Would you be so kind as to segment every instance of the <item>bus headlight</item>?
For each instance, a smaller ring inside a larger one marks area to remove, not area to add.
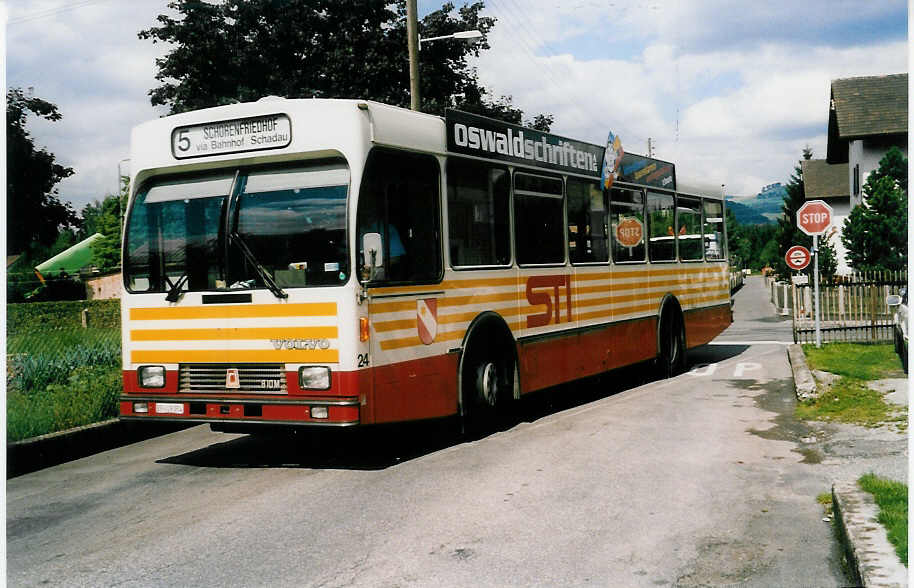
[[[138,378],[140,386],[146,388],[163,388],[165,385],[165,370],[164,366],[143,366],[138,369]]]
[[[299,368],[299,384],[302,389],[321,390],[326,390],[330,388],[331,379],[329,367],[317,366],[310,366]]]

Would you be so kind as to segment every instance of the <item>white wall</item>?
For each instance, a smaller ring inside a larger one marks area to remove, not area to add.
[[[859,139],[849,141],[848,150],[849,150],[848,179],[849,192],[852,205],[856,205],[862,203],[863,187],[869,174],[878,169],[880,160],[892,145],[882,140]],[[859,194],[855,196],[853,192],[853,185],[854,167],[859,164],[860,168]],[[897,145],[907,158],[907,145]]]
[[[837,261],[837,273],[841,275],[848,274],[852,271],[847,261],[846,249],[841,241],[841,235],[844,222],[849,215],[851,208],[849,199],[843,198],[833,198],[825,200],[833,208],[832,222],[832,226],[835,230],[830,242],[835,249]]]

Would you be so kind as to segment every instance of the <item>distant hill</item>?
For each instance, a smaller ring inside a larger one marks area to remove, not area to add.
[[[766,186],[756,195],[752,197],[741,197],[738,201],[732,196],[727,196],[727,206],[732,210],[738,221],[742,224],[765,224],[774,222],[781,214],[781,210],[786,193],[786,188],[778,182]]]
[[[753,207],[734,200],[728,199],[725,206],[732,211],[737,221],[741,224],[765,224],[775,222],[759,212]]]

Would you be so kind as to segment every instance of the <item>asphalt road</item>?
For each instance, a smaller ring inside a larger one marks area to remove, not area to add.
[[[839,586],[845,583],[836,544],[815,497],[830,488],[832,475],[842,467],[867,468],[867,458],[828,455],[828,431],[792,420],[792,382],[783,343],[789,341],[789,323],[775,319],[758,281],[751,281],[736,297],[737,322],[714,343],[691,353],[694,370],[670,380],[642,383],[643,371],[628,370],[524,400],[520,423],[472,442],[455,441],[438,425],[388,429],[367,435],[296,439],[265,439],[213,433],[205,427],[195,427],[9,480],[7,484],[8,585],[132,586],[189,585],[266,586],[701,586],[739,583],[748,586]]]

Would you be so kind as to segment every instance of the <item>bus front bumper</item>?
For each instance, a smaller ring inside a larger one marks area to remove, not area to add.
[[[241,424],[294,425],[345,427],[360,424],[360,402],[358,397],[258,398],[246,398],[203,396],[188,396],[122,395],[119,399],[120,419],[125,420],[169,421],[211,423],[229,422]]]

